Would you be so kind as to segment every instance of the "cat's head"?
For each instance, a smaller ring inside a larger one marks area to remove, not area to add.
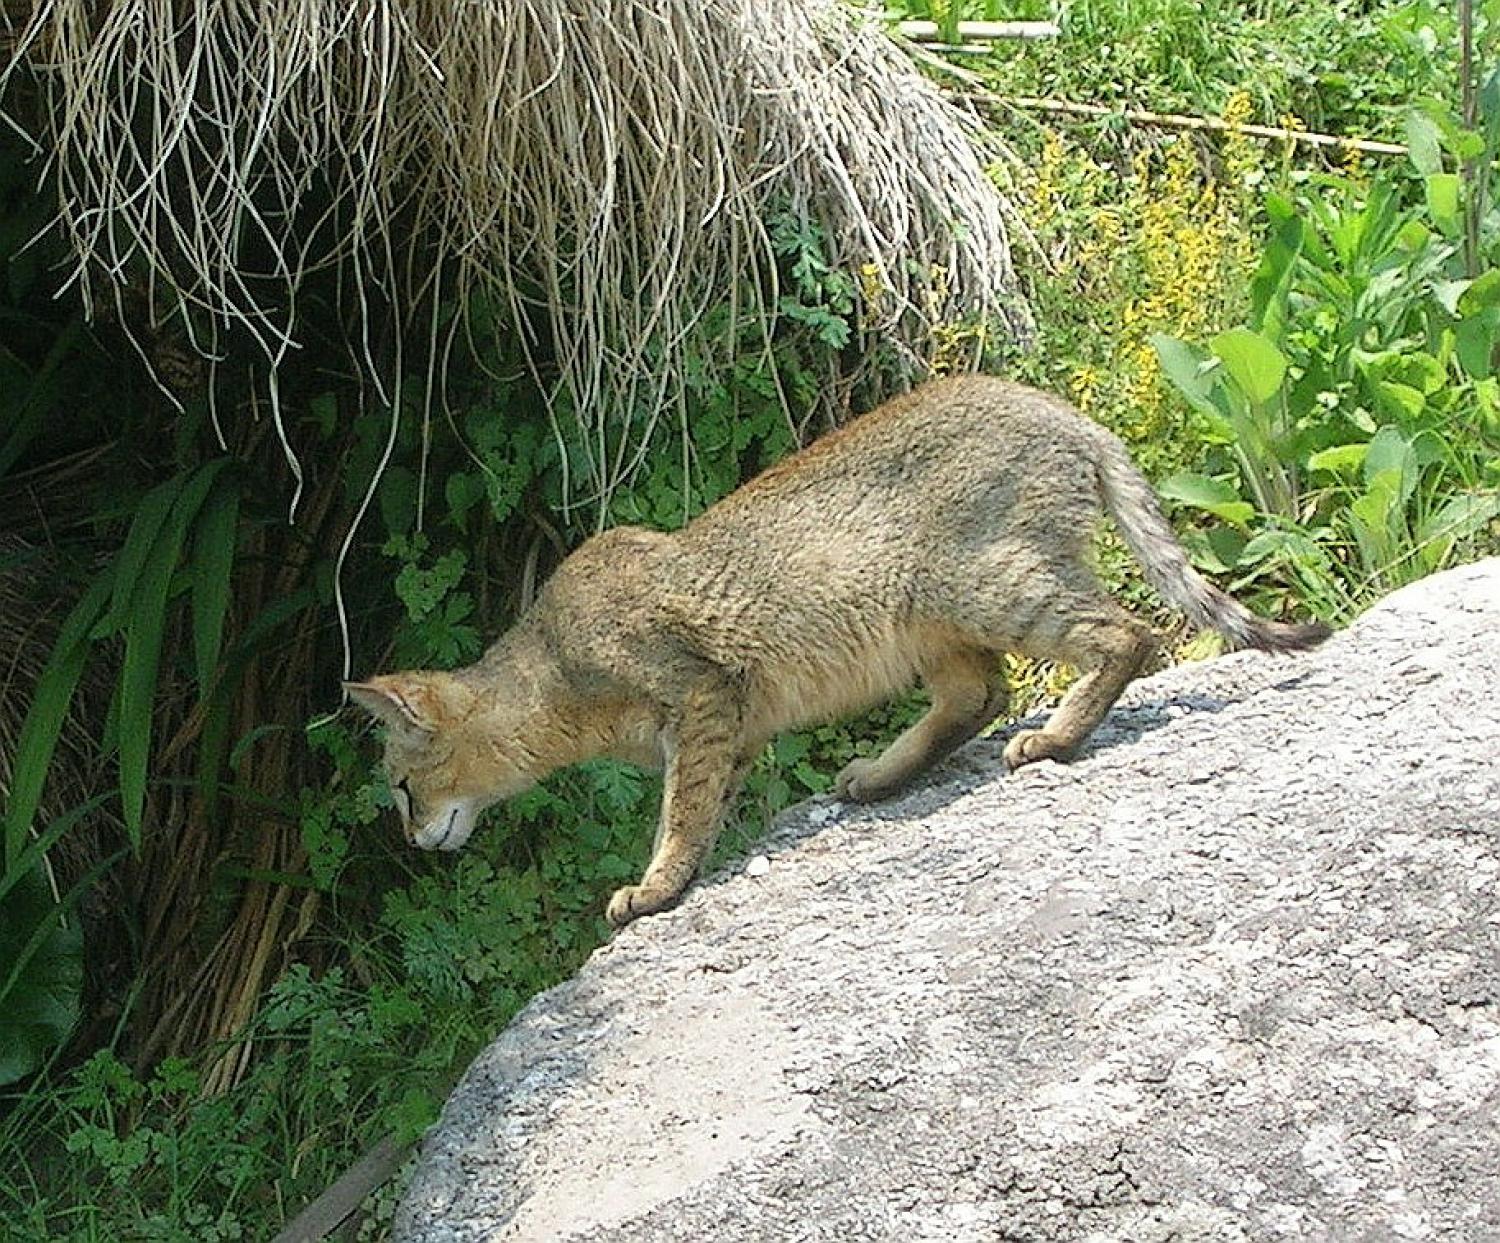
[[[478,697],[473,689],[454,675],[439,671],[417,671],[375,676],[363,682],[344,683],[350,697],[387,727],[384,763],[407,841],[425,850],[456,851],[469,839],[480,811],[531,783],[509,765],[477,711]]]

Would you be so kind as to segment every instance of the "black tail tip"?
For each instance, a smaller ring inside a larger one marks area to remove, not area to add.
[[[1320,621],[1300,623],[1261,622],[1255,629],[1251,645],[1258,649],[1273,652],[1290,652],[1307,650],[1317,646],[1331,635],[1332,627]]]

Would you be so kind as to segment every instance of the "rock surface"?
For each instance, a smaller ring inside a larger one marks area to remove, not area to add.
[[[471,1067],[430,1135],[397,1219],[397,1240],[684,1241],[1294,1240],[1500,1240],[1500,559],[1446,573],[1396,593],[1317,652],[1288,659],[1241,653],[1138,682],[1077,762],[998,773],[999,738],[979,741],[908,797],[866,809],[815,802],[787,815],[763,848],[771,863],[699,885],[676,912],[639,921],[598,952],[576,979],[537,998]]]

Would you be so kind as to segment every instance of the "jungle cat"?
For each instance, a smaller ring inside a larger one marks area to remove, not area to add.
[[[601,755],[666,769],[654,854],[640,882],[615,891],[606,914],[615,927],[673,905],[694,878],[749,765],[776,732],[827,720],[878,703],[918,681],[930,692],[931,709],[877,758],[852,760],[836,778],[836,795],[856,802],[884,798],[978,732],[1006,709],[1003,652],[1066,661],[1081,674],[1042,727],[1011,736],[1002,756],[1009,767],[1072,755],[1154,650],[1152,633],[1103,592],[1088,563],[1090,533],[1102,512],[1111,516],[1157,591],[1200,625],[1220,630],[1234,645],[1281,651],[1308,648],[1327,635],[1326,626],[1263,621],[1197,575],[1121,441],[1058,398],[999,378],[967,377],[929,382],[834,431],[768,469],[673,534],[626,526],[595,535],[565,559],[518,621],[474,665],[450,672],[402,671],[347,685],[350,696],[387,725],[385,762],[408,839],[421,848],[454,851],[468,839],[480,811],[566,765]]]

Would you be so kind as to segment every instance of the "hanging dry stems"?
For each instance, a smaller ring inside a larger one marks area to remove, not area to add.
[[[540,379],[554,383],[581,424],[595,495],[606,494],[627,476],[639,445],[622,443],[620,414],[671,410],[709,308],[747,296],[764,324],[776,302],[776,263],[764,222],[773,203],[820,222],[835,266],[863,272],[862,344],[896,343],[919,362],[931,356],[933,323],[961,316],[998,317],[1013,336],[1025,332],[1025,308],[1014,292],[1001,200],[974,156],[969,125],[883,36],[839,0],[276,0],[250,6],[197,0],[41,0],[12,19],[0,88],[23,71],[37,80],[41,105],[28,122],[76,259],[74,274],[90,307],[132,280],[150,282],[154,306],[180,313],[209,357],[229,332],[248,333],[274,365],[298,347],[298,296],[310,271],[345,264],[360,295],[361,363],[380,381],[369,343],[378,314],[482,291],[509,309]]]

